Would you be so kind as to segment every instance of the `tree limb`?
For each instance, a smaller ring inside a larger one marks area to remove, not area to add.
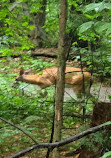
[[[27,136],[36,144],[37,144],[37,143],[34,138],[31,137],[33,136],[31,136],[22,129],[14,124],[0,117],[0,121],[1,120],[6,123],[16,128],[26,135]]]
[[[42,56],[56,58],[57,56],[57,50],[59,49],[55,48],[41,48],[37,50],[36,50],[31,53],[31,56]]]
[[[107,127],[111,126],[111,121],[109,121],[105,123],[94,127],[90,128],[87,130],[80,133],[76,135],[66,139],[59,142],[51,143],[41,143],[34,145],[33,146],[26,149],[18,153],[13,156],[7,158],[18,158],[25,155],[25,154],[30,152],[34,150],[34,149],[41,148],[49,148],[53,150],[55,147],[59,147],[70,143],[75,141],[81,138],[83,138],[83,137],[96,132],[101,130],[104,129],[109,128]]]

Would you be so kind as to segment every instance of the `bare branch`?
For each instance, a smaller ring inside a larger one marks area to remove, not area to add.
[[[59,49],[55,48],[47,48],[43,49],[45,48],[41,48],[37,50],[36,50],[31,53],[31,56],[43,56],[48,57],[57,58],[57,50]]]
[[[0,117],[0,121],[1,120],[6,123],[16,128],[22,132],[23,133],[30,138],[31,138],[32,142],[33,141],[36,145],[37,143],[34,138],[31,137],[33,136],[31,136],[22,129],[14,124]]]
[[[34,149],[41,148],[50,148],[52,151],[55,147],[59,147],[70,143],[76,141],[81,138],[83,138],[83,137],[96,132],[101,130],[104,129],[109,128],[107,127],[111,126],[111,121],[109,121],[105,123],[94,127],[90,128],[87,130],[80,133],[76,135],[66,139],[59,142],[51,143],[40,143],[36,145],[33,145],[33,146],[26,149],[18,153],[13,156],[9,157],[10,158],[18,158],[25,155],[25,154],[30,152],[34,150]]]
[[[82,118],[83,118],[83,114],[75,113],[67,113],[69,112],[65,113],[64,114],[63,116],[71,117]],[[85,118],[90,118],[91,120],[92,116],[91,114],[90,114],[85,114]]]

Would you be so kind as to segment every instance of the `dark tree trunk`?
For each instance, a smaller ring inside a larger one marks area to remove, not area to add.
[[[100,102],[96,104],[94,108],[93,113],[91,124],[91,128],[92,127],[99,125],[108,121],[111,121],[111,103]],[[102,148],[99,144],[97,145],[96,143],[96,147],[99,149],[97,150],[99,151],[95,152],[92,150],[88,150],[87,148],[83,148],[81,152],[79,157],[77,158],[99,158],[101,156],[101,152],[100,152]],[[111,134],[110,132],[109,135]]]
[[[40,9],[40,12],[37,12],[34,17],[34,22],[35,28],[32,32],[31,30],[31,34],[30,34],[32,42],[34,43],[36,48],[41,48],[43,45],[44,36],[46,36],[44,29],[42,28],[44,25],[46,18],[46,8],[47,0],[43,0],[40,2],[42,6]]]

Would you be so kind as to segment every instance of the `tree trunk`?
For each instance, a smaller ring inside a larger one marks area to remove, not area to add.
[[[67,13],[67,0],[61,0],[60,3],[60,10],[59,27],[59,38],[58,55],[58,66],[57,79],[56,92],[55,109],[55,114],[54,131],[54,142],[60,141],[61,139],[61,131],[62,123],[63,107],[64,90],[65,76],[65,70],[66,62],[65,64],[66,59],[65,42],[66,29]],[[60,155],[59,148],[55,148],[53,151],[53,158],[60,158]]]
[[[111,121],[111,103],[100,102],[96,104],[93,111],[93,114],[91,123],[91,127],[93,127],[99,125],[108,121]],[[92,150],[88,150],[88,149],[83,147],[83,149],[82,149],[78,158],[100,158],[98,157],[102,156],[100,151],[102,151],[103,146],[102,148],[99,144],[96,144],[96,147],[99,149],[95,152]],[[106,134],[108,134],[107,132]],[[110,130],[109,131],[110,133]]]
[[[46,36],[44,29],[42,28],[44,25],[46,18],[46,8],[47,0],[43,0],[39,3],[43,6],[40,8],[40,12],[38,12],[35,14],[34,21],[35,25],[34,23],[35,27],[35,29],[31,31],[30,36],[31,36],[31,40],[35,45],[36,48],[41,48],[43,46],[43,42],[42,42],[45,37],[43,36]]]

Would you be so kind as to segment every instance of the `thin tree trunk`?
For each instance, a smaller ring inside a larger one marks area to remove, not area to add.
[[[59,27],[59,38],[58,55],[58,67],[57,78],[56,93],[56,97],[55,110],[55,114],[54,131],[54,142],[60,141],[61,139],[61,131],[62,123],[63,107],[64,90],[65,76],[65,69],[66,63],[65,65],[66,58],[66,54],[67,52],[65,50],[65,41],[66,29],[67,13],[67,0],[61,0],[60,3],[60,10]],[[55,148],[53,151],[53,158],[60,158],[60,155],[59,148]]]

